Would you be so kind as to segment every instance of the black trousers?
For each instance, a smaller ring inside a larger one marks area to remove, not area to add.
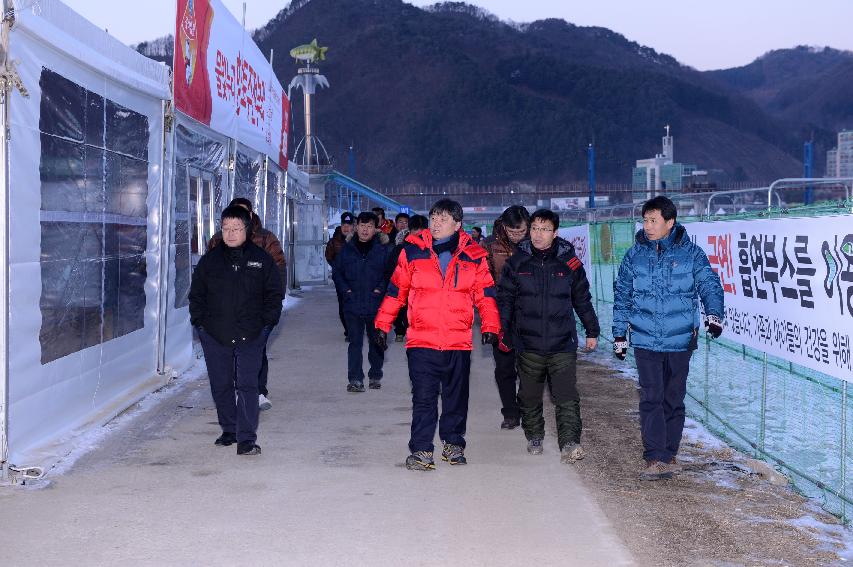
[[[256,442],[259,414],[258,396],[259,374],[262,366],[263,354],[268,336],[265,332],[253,339],[231,347],[225,347],[203,330],[199,330],[198,334],[202,345],[213,399],[216,406],[219,425],[224,433],[235,433],[238,442]]]
[[[434,451],[433,441],[437,423],[440,439],[445,442],[465,447],[465,435],[467,422],[471,352],[459,350],[443,351],[425,348],[408,348],[407,353],[410,380],[412,385],[412,421],[409,448],[412,453],[419,451]],[[441,416],[439,420],[438,407],[439,396],[441,400]]]
[[[689,364],[693,351],[671,352],[658,352],[635,347],[634,351],[641,391],[639,404],[641,431],[644,448],[644,459],[667,462],[677,455],[684,427],[686,384],[689,371]]]
[[[268,366],[269,366],[267,357],[266,346],[264,346],[262,357],[262,362],[259,377],[259,393],[267,397],[269,393],[267,388],[268,378]]]
[[[344,298],[342,293],[336,288],[336,292],[338,304],[338,310],[339,318],[344,329],[345,336],[348,336],[348,332],[346,320],[343,309]]]
[[[348,350],[348,381],[351,383],[364,381],[363,360],[363,341],[366,335],[368,343],[368,358],[369,366],[368,377],[372,382],[380,381],[383,376],[384,351],[376,345],[376,330],[374,326],[375,315],[358,315],[346,311],[345,316],[347,323],[349,341]]]
[[[518,419],[520,415],[517,393],[518,376],[516,364],[516,355],[515,351],[503,352],[495,345],[493,345],[493,354],[495,362],[495,378],[502,406],[501,413],[505,418]]]
[[[552,353],[548,354],[523,352],[518,357],[520,382],[518,398],[521,407],[522,427],[528,439],[544,437],[543,393],[546,380],[549,384],[552,401],[555,405],[555,414],[558,436],[558,442],[561,449],[568,443],[580,443],[582,428],[579,395],[576,385],[576,352]]]

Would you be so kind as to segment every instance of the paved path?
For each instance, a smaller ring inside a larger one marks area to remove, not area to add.
[[[199,379],[169,392],[112,435],[44,489],[0,488],[0,565],[33,565],[507,565],[616,566],[633,564],[631,557],[581,483],[573,467],[560,464],[555,439],[548,436],[543,457],[529,457],[521,430],[502,431],[491,357],[478,348],[473,354],[467,454],[470,465],[453,468],[439,461],[436,472],[414,472],[404,469],[410,419],[410,400],[404,348],[395,342],[388,351],[383,389],[362,394],[346,394],[346,346],[338,323],[333,289],[324,287],[311,290],[289,311],[270,347],[272,410],[263,413],[258,437],[264,453],[258,457],[238,457],[234,448],[214,447],[218,427],[206,380]]]

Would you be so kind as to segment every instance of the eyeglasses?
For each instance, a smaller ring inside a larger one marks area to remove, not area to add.
[[[223,227],[222,230],[223,234],[227,233],[230,234],[239,234],[245,232],[245,227],[233,228],[227,228]]]
[[[553,228],[538,227],[532,227],[530,230],[531,233],[539,233],[546,234],[551,232],[555,232]]]
[[[527,234],[527,229],[511,229],[507,228],[505,229],[508,235],[513,236],[523,236]]]

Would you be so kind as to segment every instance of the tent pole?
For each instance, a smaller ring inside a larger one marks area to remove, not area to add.
[[[4,359],[0,365],[0,482],[10,481],[9,470],[8,430],[9,426],[9,346],[8,342],[10,317],[9,312],[9,251],[10,247],[9,212],[10,187],[9,178],[9,99],[15,87],[8,80],[3,82],[3,87],[0,91],[0,150],[0,164],[2,179],[2,198],[0,198],[0,232],[3,238],[3,244],[0,248],[0,264],[3,270],[0,280],[0,295],[3,305],[3,315],[0,319],[0,351]],[[3,40],[2,66],[6,68],[8,52],[8,39],[12,21],[6,16],[10,1],[3,0]]]
[[[172,242],[171,229],[171,217],[174,152],[168,150],[173,150],[175,138],[175,113],[169,101],[162,101],[163,128],[161,140],[163,145],[160,167],[160,188],[161,192],[159,201],[160,211],[160,261],[158,297],[157,373],[163,376],[166,372],[166,346],[168,299],[170,289],[169,280],[169,263]]]

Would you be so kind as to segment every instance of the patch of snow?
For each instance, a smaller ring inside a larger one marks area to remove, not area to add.
[[[137,419],[153,409],[164,400],[179,393],[192,383],[206,376],[207,372],[206,365],[202,359],[197,359],[194,365],[163,387],[158,390],[147,395],[129,409],[101,427],[95,428],[69,441],[73,445],[73,449],[52,467],[47,473],[51,476],[56,476],[65,474],[75,465],[78,460],[93,450],[98,448],[109,436],[126,428]]]
[[[823,544],[827,550],[837,554],[842,561],[853,561],[853,531],[840,524],[832,524],[824,522],[817,518],[817,509],[815,514],[807,514],[786,523],[808,534]]]

